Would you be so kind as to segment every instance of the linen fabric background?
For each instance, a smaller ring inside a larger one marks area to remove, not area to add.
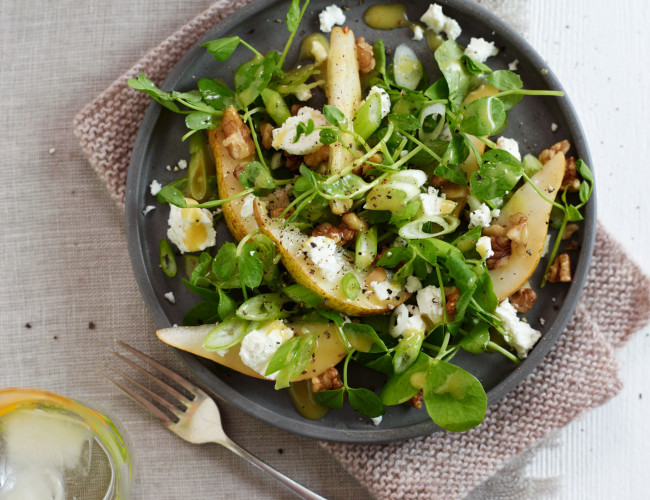
[[[8,224],[1,228],[0,321],[7,339],[0,350],[3,369],[0,375],[0,386],[34,385],[99,404],[121,419],[131,437],[136,470],[135,498],[292,498],[280,486],[222,448],[186,446],[102,379],[93,371],[100,361],[110,362],[109,350],[115,337],[127,341],[183,372],[172,352],[150,335],[154,328],[131,273],[122,213],[115,208],[81,153],[71,131],[72,116],[138,60],[163,76],[172,61],[144,55],[162,39],[211,5],[207,1],[192,1],[171,5],[142,1],[117,4],[18,2],[2,6],[1,88],[10,89],[2,118],[2,210]],[[345,471],[351,471],[380,497],[431,498],[437,493],[442,498],[461,497],[514,454],[525,449],[552,429],[564,425],[586,408],[602,403],[620,388],[613,351],[644,321],[642,300],[647,299],[647,283],[639,279],[640,271],[621,256],[621,250],[601,229],[596,260],[601,263],[589,282],[594,294],[620,295],[627,308],[600,308],[598,325],[591,318],[601,302],[581,304],[565,335],[547,361],[548,372],[540,371],[488,415],[488,426],[459,438],[441,435],[370,450],[336,445],[329,447],[345,468],[311,441],[272,429],[222,403],[225,424],[233,439],[294,478],[329,498],[368,498],[368,492]],[[110,189],[113,200],[119,202],[125,173],[118,164],[128,152],[128,143],[103,139],[116,123],[130,131],[137,130],[137,108],[131,110],[131,118],[115,121],[115,110],[98,105],[77,117],[78,134],[89,136],[83,120],[96,120],[95,140],[82,141],[87,155]],[[530,385],[561,376],[553,370],[569,361],[573,365],[572,380],[584,384],[574,399],[550,389],[543,397],[561,406],[549,421],[542,403],[537,413],[527,408]],[[397,453],[430,461],[455,455],[448,468],[439,470],[424,489],[419,474],[392,474],[388,467]],[[517,432],[501,432],[497,420],[510,411],[542,422],[511,447],[501,449]],[[199,34],[195,29],[178,32],[168,43],[167,57],[179,57]],[[519,17],[509,18],[522,30],[527,2],[495,2],[507,17],[508,9]],[[243,2],[219,2],[197,22],[209,23]],[[454,468],[473,466],[461,487]],[[422,451],[422,441],[439,452],[434,456]],[[569,342],[574,349],[570,355],[564,350]],[[376,466],[387,474],[368,472]],[[598,377],[587,376],[598,366]]]

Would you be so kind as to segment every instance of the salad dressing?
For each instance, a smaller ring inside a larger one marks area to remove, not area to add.
[[[380,4],[369,7],[365,12],[363,18],[365,23],[371,28],[376,29],[387,30],[411,26],[413,23],[407,19],[406,5],[398,3],[396,4],[384,5]]]
[[[317,420],[324,417],[330,409],[319,404],[315,399],[310,380],[303,380],[298,382],[292,382],[288,390],[291,399],[297,411],[306,418],[313,420]]]
[[[183,242],[188,249],[193,249],[200,248],[207,238],[208,237],[207,230],[204,224],[196,222],[197,223],[192,223],[185,228]],[[200,209],[196,208],[188,208],[181,211],[182,218],[191,222],[200,220],[201,216]]]

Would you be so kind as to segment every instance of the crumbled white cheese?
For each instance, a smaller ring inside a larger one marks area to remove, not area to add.
[[[426,331],[426,325],[423,320],[417,306],[401,304],[393,311],[391,322],[389,328],[389,332],[392,337],[397,338],[401,336],[405,337],[413,333],[422,333]]]
[[[319,131],[315,130],[308,134],[303,133],[295,143],[294,140],[297,134],[297,127],[300,122],[306,126],[311,118],[316,128],[317,127],[329,125],[321,112],[310,107],[305,106],[300,109],[296,115],[286,119],[282,126],[272,131],[273,138],[271,146],[275,149],[281,149],[292,155],[304,155],[312,153],[318,150],[322,145]]]
[[[375,426],[377,426],[381,423],[383,416],[379,415],[381,416],[375,417],[371,417],[370,419]]]
[[[175,304],[176,300],[173,291],[172,293],[171,291],[164,294],[164,298],[168,300],[171,304]]]
[[[289,340],[294,336],[294,332],[289,328],[284,326],[281,322],[274,321],[269,324],[263,325],[258,328],[251,331],[244,337],[240,345],[239,355],[244,364],[264,376],[266,370],[271,359],[280,346]],[[273,380],[278,376],[276,372],[265,377]]]
[[[550,247],[551,234],[547,234],[545,240],[543,249],[541,255],[542,259],[544,257],[548,254]]]
[[[516,59],[514,60],[508,64],[508,69],[511,71],[517,71],[518,67],[519,61],[520,60]]]
[[[369,97],[376,93],[380,94],[382,115],[382,119],[386,117],[390,113],[391,107],[391,102],[390,97],[386,91],[382,88],[376,86],[372,86],[370,90],[368,96]]]
[[[151,195],[155,196],[159,193],[162,188],[162,186],[158,181],[154,179],[151,183],[150,186],[150,191]]]
[[[504,338],[508,344],[516,350],[518,357],[522,359],[526,358],[529,352],[540,338],[542,334],[537,330],[533,329],[528,323],[520,320],[517,316],[517,312],[508,299],[506,299],[497,307],[494,314],[502,321],[502,327],[504,331]]]
[[[470,229],[477,226],[485,227],[489,227],[491,224],[492,218],[498,216],[500,212],[498,209],[492,210],[484,203],[482,203],[479,208],[470,212],[470,218],[469,227]]]
[[[495,47],[494,42],[489,42],[482,38],[476,38],[472,37],[464,52],[465,55],[476,61],[483,63],[490,57],[498,55],[499,50]]]
[[[336,244],[336,240],[323,236],[313,236],[306,239],[303,245],[302,251],[313,263],[327,280],[332,281],[335,279],[342,265],[342,259],[339,253],[339,248]]]
[[[430,29],[436,33],[439,33],[443,31],[445,22],[447,18],[444,14],[440,5],[436,4],[430,4],[428,10],[421,16],[420,21],[424,23]]]
[[[419,41],[423,39],[424,31],[421,26],[417,25],[413,25],[412,27],[413,33],[413,40]]]
[[[440,288],[430,285],[418,291],[416,298],[419,310],[422,316],[428,320],[433,326],[442,323],[443,319],[442,295]]]
[[[454,40],[459,37],[462,31],[457,21],[445,15],[444,14],[440,5],[436,4],[430,4],[428,10],[424,13],[420,19],[426,26],[437,34],[444,32],[450,40]]]
[[[311,90],[307,88],[308,89],[299,90],[294,93],[295,97],[300,101],[305,101],[309,100],[312,96]]]
[[[181,253],[201,251],[216,244],[216,232],[213,226],[213,215],[208,209],[202,208],[180,208],[170,204],[170,212],[168,220],[169,227],[167,233],[167,237],[177,246]],[[190,198],[185,198],[187,204],[196,204],[196,201]]]
[[[150,212],[156,208],[155,206],[151,205],[147,205],[143,210],[142,212],[145,217],[149,212]]]
[[[253,216],[254,212],[253,203],[254,205],[255,197],[253,194],[249,194],[244,197],[240,213],[241,217],[245,218]]]
[[[521,155],[519,150],[519,146],[516,140],[502,136],[497,139],[496,144],[497,148],[506,151],[516,158],[517,160],[521,161]]]
[[[438,190],[432,187],[428,187],[428,193],[421,193],[420,196],[423,211],[426,216],[432,216],[439,215],[443,213],[443,202],[445,201],[446,195],[443,193],[439,194]]]
[[[320,30],[325,33],[329,33],[335,25],[343,25],[346,19],[344,14],[342,10],[336,4],[332,4],[319,13]]]
[[[420,280],[415,276],[412,275],[407,278],[405,286],[405,290],[409,293],[414,293],[421,289],[422,289],[422,284]]]
[[[401,288],[398,284],[385,280],[380,282],[376,281],[370,282],[369,286],[374,292],[377,297],[381,300],[390,300]]]
[[[188,164],[186,160],[184,159],[182,159],[178,161],[177,165],[180,170],[183,170],[187,168]]]
[[[451,18],[447,18],[445,22],[443,30],[447,36],[451,40],[456,40],[460,35],[462,31],[458,22]]]
[[[551,126],[551,130],[552,132],[556,132],[558,129],[558,125],[556,123],[552,123]]]
[[[51,155],[52,155],[56,152],[56,148],[53,147],[49,149],[48,153]]]
[[[485,260],[493,256],[494,252],[491,245],[491,241],[490,237],[486,236],[482,236],[478,238],[476,245],[476,249],[479,254],[483,260]]]
[[[167,171],[171,171],[172,169],[173,168],[169,165],[168,165],[165,167]]]

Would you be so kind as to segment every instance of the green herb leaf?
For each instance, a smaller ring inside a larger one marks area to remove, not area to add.
[[[170,94],[161,90],[149,79],[145,76],[144,72],[141,72],[139,77],[132,79],[128,79],[127,84],[134,89],[146,93],[161,105],[175,112],[180,112],[180,109],[173,101]]]
[[[466,55],[462,55],[461,60],[463,61],[468,72],[474,75],[479,75],[485,73],[491,73],[492,71],[490,67],[483,63],[475,60]]]
[[[448,40],[435,50],[434,56],[445,79],[449,90],[449,99],[454,105],[459,106],[467,95],[471,87],[473,79],[473,75],[467,71],[466,67],[462,64],[461,59],[464,54],[463,49],[454,41]]]
[[[521,89],[523,87],[523,83],[518,74],[508,70],[498,70],[485,77],[487,82],[494,87],[502,91]]]
[[[220,319],[217,309],[217,303],[209,300],[205,300],[198,303],[189,310],[187,312],[184,316],[182,322],[182,326],[194,326],[206,324],[215,323]]]
[[[466,351],[474,354],[478,354],[484,352],[490,339],[489,329],[490,325],[483,321],[474,318],[472,322],[472,326],[469,332],[460,340],[459,345]]]
[[[242,284],[250,288],[256,288],[261,284],[264,273],[264,267],[256,251],[254,246],[249,243],[245,243],[242,248],[242,251],[237,260],[239,274]]]
[[[230,317],[235,311],[237,307],[237,303],[228,295],[221,289],[218,289],[219,300],[218,305],[218,314],[222,321]]]
[[[502,101],[494,96],[489,96],[477,99],[468,105],[463,114],[463,119],[460,124],[460,131],[463,133],[478,136],[489,136],[494,135],[502,130],[506,122],[506,109]]]
[[[236,245],[231,242],[226,242],[221,247],[212,261],[212,272],[216,279],[223,282],[226,282],[231,279],[235,272],[237,263],[236,254]]]
[[[436,424],[444,429],[454,432],[459,432],[471,429],[483,421],[487,405],[487,397],[481,384],[473,375],[454,365],[440,360],[433,360],[425,379],[423,391],[423,397],[428,414]]]
[[[163,200],[163,201],[171,204],[181,208],[186,208],[187,206],[185,199],[185,197],[181,191],[173,186],[168,185],[162,187],[157,196]]]
[[[347,388],[350,405],[360,413],[365,416],[372,418],[378,417],[384,414],[386,410],[379,397],[373,392],[365,388]]]
[[[238,179],[243,186],[248,189],[254,189],[253,193],[257,196],[265,196],[277,188],[277,186],[275,181],[267,168],[258,161],[251,161],[246,164],[238,177]]]
[[[381,400],[384,405],[395,405],[404,403],[416,395],[423,387],[430,364],[433,362],[432,358],[425,354],[420,352],[415,361],[407,370],[402,373],[390,377],[381,392],[380,396]]]
[[[344,388],[340,388],[335,390],[325,390],[314,394],[315,400],[321,405],[329,408],[340,409],[343,405],[345,392]]]
[[[470,184],[472,192],[479,200],[484,201],[492,200],[498,198],[502,198],[505,194],[513,189],[523,174],[523,165],[509,153],[503,150],[494,149],[487,152],[483,155],[483,162],[479,169],[471,177]]]
[[[198,89],[204,101],[216,110],[224,110],[234,103],[234,99],[235,93],[221,82],[208,78],[201,78],[197,83]]]
[[[323,114],[327,121],[332,125],[336,127],[345,127],[347,124],[347,119],[344,113],[335,106],[331,105],[325,105],[323,109]]]
[[[201,45],[218,61],[222,62],[227,60],[232,54],[241,42],[241,37],[236,36],[209,41]]]
[[[279,70],[276,63],[277,53],[273,51],[264,57],[257,55],[250,61],[241,65],[235,72],[234,79],[237,97],[242,106],[247,106],[254,102],[255,100],[268,85],[275,72]]]
[[[356,351],[363,352],[368,352],[387,351],[387,347],[371,325],[359,323],[345,323],[343,326],[343,330],[349,342]]]
[[[447,82],[444,78],[440,78],[424,91],[425,96],[432,100],[438,100],[447,99],[449,96],[449,88]]]
[[[403,113],[392,113],[388,115],[388,120],[394,124],[396,128],[400,129],[404,131],[411,131],[416,130],[420,128],[420,123],[419,119],[415,116],[411,114]]]
[[[219,123],[219,120],[217,116],[213,114],[204,112],[197,111],[187,114],[185,119],[185,123],[188,128],[192,130],[196,130],[213,129],[217,127]]]
[[[300,0],[293,0],[288,10],[286,17],[286,27],[289,32],[295,32],[298,28],[300,20]]]
[[[301,303],[313,308],[321,306],[324,302],[323,299],[307,288],[299,284],[293,284],[282,289],[282,292],[288,296],[292,300],[297,303]]]

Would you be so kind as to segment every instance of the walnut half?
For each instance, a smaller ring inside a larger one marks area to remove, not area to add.
[[[356,40],[357,57],[360,74],[365,74],[371,72],[375,67],[375,60],[373,54],[373,49],[371,45],[367,43],[363,37],[361,37]]]
[[[240,160],[252,155],[255,153],[255,146],[250,134],[250,130],[243,121],[234,107],[231,106],[226,109],[222,120],[221,129],[225,136],[223,143],[232,158],[236,160]]]
[[[570,257],[567,253],[563,253],[558,255],[551,266],[546,277],[548,281],[553,283],[558,282],[572,282]]]
[[[322,374],[311,379],[312,391],[316,393],[326,390],[335,390],[343,387],[338,370],[334,367],[330,367]]]

